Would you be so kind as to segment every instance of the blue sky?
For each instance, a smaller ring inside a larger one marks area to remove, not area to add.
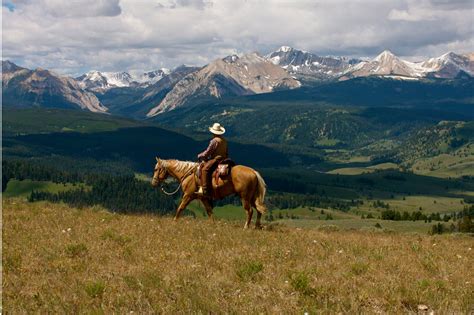
[[[15,6],[12,2],[8,1],[3,1],[2,4],[2,6],[7,8],[9,11],[13,12],[15,8]]]
[[[3,44],[2,49],[3,57],[30,68],[41,67],[51,69],[64,74],[77,75],[90,70],[112,71],[131,70],[149,70],[164,67],[172,68],[181,64],[203,65],[214,59],[231,54],[256,51],[267,53],[282,45],[286,45],[324,55],[336,55],[356,57],[371,57],[386,49],[414,60],[437,56],[449,51],[464,53],[474,51],[473,26],[473,1],[467,0],[274,0],[79,0],[72,1],[55,0],[17,0],[2,2]]]

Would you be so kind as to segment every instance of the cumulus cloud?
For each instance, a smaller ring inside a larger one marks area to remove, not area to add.
[[[78,0],[72,1],[50,0],[16,0],[13,9],[3,10],[3,57],[28,67],[39,66],[74,75],[93,69],[108,71],[131,70],[147,70],[163,67],[173,67],[181,64],[202,65],[216,58],[231,54],[255,51],[266,53],[282,45],[289,45],[323,55],[372,56],[387,48],[400,55],[425,57],[440,55],[448,50],[463,52],[473,51],[473,36],[472,5],[470,0],[335,0],[331,1],[315,0],[157,0]]]

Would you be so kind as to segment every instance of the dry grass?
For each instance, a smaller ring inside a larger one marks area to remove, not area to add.
[[[416,312],[418,305],[423,304],[440,313],[468,313],[474,311],[473,237],[436,236],[345,231],[333,232],[285,228],[277,226],[261,231],[241,229],[242,222],[219,221],[215,224],[202,220],[184,219],[176,223],[165,217],[115,215],[98,208],[79,210],[62,205],[46,203],[29,204],[17,199],[5,199],[3,203],[4,228],[3,283],[3,310],[7,313],[149,313],[153,312],[166,313],[332,313],[336,312],[391,313]]]

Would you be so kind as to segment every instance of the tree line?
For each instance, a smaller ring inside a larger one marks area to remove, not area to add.
[[[438,223],[432,226],[430,233],[433,234],[438,234],[458,232],[463,233],[474,233],[474,204],[473,206],[465,207],[462,211],[457,213],[456,215],[458,219],[456,225],[454,222],[447,226],[442,223]]]
[[[76,189],[54,193],[48,192],[33,191],[28,198],[30,202],[44,200],[55,202],[64,202],[76,207],[100,205],[112,211],[125,213],[138,212],[147,212],[161,214],[166,214],[174,211],[176,207],[174,199],[163,195],[159,190],[151,187],[150,183],[136,179],[133,174],[123,174],[113,175],[105,173],[80,172],[57,169],[47,165],[31,163],[24,160],[4,160],[2,164],[2,192],[6,189],[8,181],[13,178],[20,180],[28,179],[42,181],[51,181],[57,183],[82,183],[86,185],[78,185]]]
[[[176,207],[174,199],[165,196],[157,189],[151,187],[150,183],[138,180],[131,176],[120,176],[102,175],[97,177],[90,183],[92,187],[89,189],[82,187],[78,189],[71,190],[54,193],[33,191],[28,199],[31,202],[43,200],[54,202],[64,202],[75,207],[80,207],[96,205],[100,205],[114,212],[127,213],[153,213],[162,215],[174,212]]]

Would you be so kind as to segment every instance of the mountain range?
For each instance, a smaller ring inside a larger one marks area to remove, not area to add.
[[[325,80],[334,78],[342,74],[345,70],[362,61],[359,59],[350,59],[343,57],[323,57],[309,52],[298,50],[288,46],[283,46],[265,57],[274,64],[279,66],[286,70],[289,73],[300,78]]]
[[[2,61],[2,100],[4,105],[9,105],[17,107],[26,107],[37,106],[67,108],[78,108],[88,110],[94,112],[100,112],[104,113],[109,110],[101,104],[97,97],[93,93],[83,89],[77,81],[72,78],[66,76],[62,76],[50,71],[43,69],[30,70],[16,65],[8,61]]]
[[[76,108],[97,112],[117,114],[137,118],[153,117],[190,104],[195,104],[204,99],[218,99],[296,89],[307,86],[349,80],[359,77],[371,77],[401,80],[421,80],[469,78],[474,76],[474,54],[463,55],[450,52],[439,57],[417,62],[413,62],[401,59],[389,51],[385,51],[370,60],[353,59],[342,57],[325,57],[286,46],[282,46],[275,51],[263,56],[255,52],[239,56],[233,55],[218,59],[202,67],[192,67],[182,66],[172,70],[162,69],[140,73],[91,71],[75,78],[60,75],[45,69],[30,70],[16,65],[9,61],[2,61],[3,105],[22,107],[34,106]]]
[[[208,97],[221,98],[227,96],[234,96],[267,93],[280,89],[293,89],[301,86],[301,83],[291,76],[285,70],[280,67],[275,65],[256,53],[252,53],[239,57],[234,55],[214,61],[201,69],[187,76],[176,84],[173,88],[158,105],[148,112],[147,116],[151,117],[183,105],[192,99],[198,97]]]
[[[401,79],[414,79],[427,77],[451,79],[461,75],[474,76],[474,61],[471,55],[459,55],[452,52],[447,53],[439,57],[419,62],[410,62],[399,58],[389,51],[384,51],[371,61],[363,61],[347,69],[343,74],[340,79],[344,79],[352,77],[380,76],[397,77]]]
[[[101,72],[94,70],[75,78],[80,84],[82,88],[97,92],[101,92],[113,88],[136,86],[139,87],[146,87],[155,83],[162,79],[166,75],[170,74],[170,70],[165,68],[160,69],[135,75],[125,72]]]

